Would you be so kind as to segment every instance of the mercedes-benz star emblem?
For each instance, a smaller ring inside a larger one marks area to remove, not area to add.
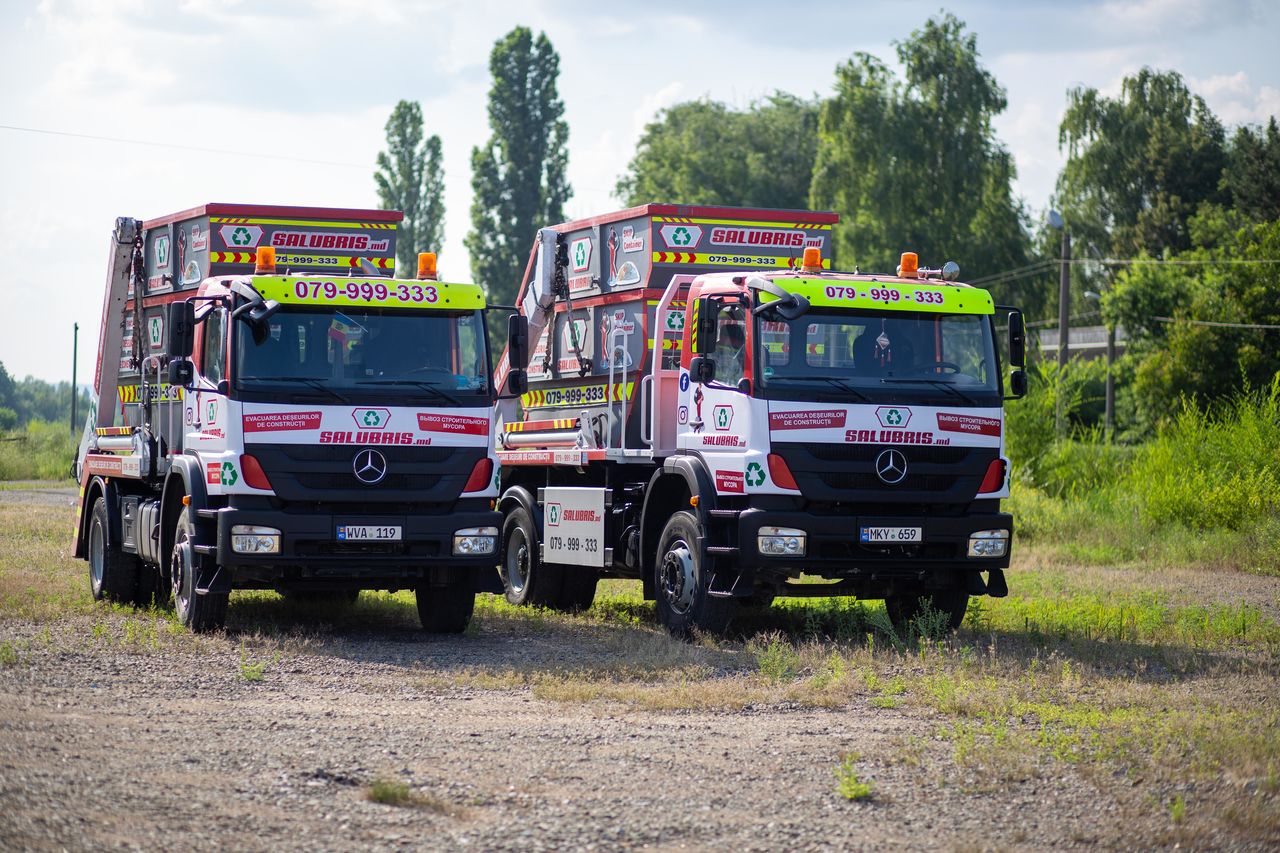
[[[901,482],[906,476],[906,460],[903,454],[895,449],[888,449],[881,452],[875,460],[875,470],[878,477],[885,483],[889,485],[895,485]]]
[[[367,485],[374,485],[383,480],[387,473],[387,462],[384,456],[378,450],[366,449],[357,453],[353,461],[353,470],[356,478]]]

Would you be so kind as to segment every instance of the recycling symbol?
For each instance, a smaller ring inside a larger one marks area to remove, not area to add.
[[[745,480],[747,485],[755,487],[763,485],[766,479],[766,475],[764,470],[760,463],[756,462],[751,462],[746,466]]]
[[[222,485],[229,486],[235,485],[238,480],[238,475],[234,465],[229,461],[223,463],[220,470],[220,480]]]
[[[902,424],[902,413],[897,409],[889,409],[885,415],[885,420],[888,425],[896,426]]]
[[[580,268],[585,266],[587,262],[585,244],[584,242],[575,243],[574,258],[575,267]]]
[[[250,232],[247,228],[241,226],[234,229],[231,233],[231,241],[234,245],[241,246],[249,245],[252,239]]]
[[[672,233],[671,242],[676,245],[683,246],[689,245],[692,241],[692,236],[687,228],[682,226],[675,229]]]
[[[364,424],[371,427],[378,426],[381,422],[381,415],[375,410],[370,409],[365,411],[362,418]]]
[[[666,325],[668,329],[678,331],[683,330],[684,326],[684,313],[677,311],[669,311],[667,314]]]
[[[559,503],[552,503],[548,505],[548,524],[552,526],[556,526],[560,524],[561,506]]]
[[[731,409],[725,406],[716,406],[714,413],[715,423],[718,430],[727,430],[732,420],[732,413]]]

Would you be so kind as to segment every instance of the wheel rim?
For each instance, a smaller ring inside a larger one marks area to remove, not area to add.
[[[96,521],[91,525],[89,547],[89,562],[91,585],[95,593],[101,591],[103,579],[104,555],[105,544],[102,526]]]
[[[504,562],[507,582],[512,592],[517,595],[523,592],[528,582],[530,571],[530,551],[523,529],[517,527],[513,530],[508,542],[506,554]]]
[[[183,616],[187,613],[190,604],[186,591],[188,574],[192,571],[191,550],[185,531],[178,535],[175,542],[171,558],[170,570],[172,579],[173,596],[176,610]]]
[[[696,582],[692,552],[684,539],[676,539],[669,544],[663,558],[661,570],[661,589],[664,599],[671,610],[679,614],[687,613],[693,604]]]

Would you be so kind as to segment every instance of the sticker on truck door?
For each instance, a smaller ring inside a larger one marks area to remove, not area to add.
[[[595,567],[605,566],[604,522],[605,489],[595,488],[554,487],[543,489],[543,547],[542,558],[544,562]]]

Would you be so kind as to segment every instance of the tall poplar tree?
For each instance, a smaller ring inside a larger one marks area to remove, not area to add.
[[[539,227],[559,223],[564,219],[564,206],[572,192],[566,178],[568,126],[563,119],[564,107],[557,90],[559,57],[544,32],[535,37],[527,27],[517,27],[496,42],[490,56],[492,84],[487,101],[491,135],[486,144],[472,150],[472,231],[465,237],[474,279],[485,287],[491,302],[510,304],[515,298],[527,257]]]
[[[398,228],[396,257],[399,275],[413,275],[416,270],[416,255],[420,252],[441,252],[444,235],[444,177],[441,141],[438,134],[425,138],[422,110],[418,103],[402,100],[396,106],[386,124],[387,150],[379,153],[376,160],[377,168],[374,175],[381,208],[401,210],[405,218]]]

